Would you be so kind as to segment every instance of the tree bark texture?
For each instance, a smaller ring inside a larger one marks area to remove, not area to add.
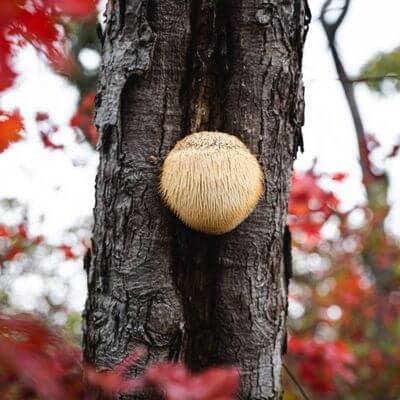
[[[305,0],[115,0],[109,2],[104,40],[102,68],[96,101],[96,124],[101,134],[100,162],[96,184],[95,219],[91,261],[87,263],[89,292],[85,313],[84,358],[100,368],[112,367],[137,346],[147,347],[147,354],[132,373],[140,373],[148,363],[164,360],[181,360],[195,371],[211,365],[238,365],[242,375],[241,399],[278,399],[281,395],[281,354],[285,343],[288,275],[285,271],[284,231],[293,158],[300,144],[304,104],[301,76],[302,51],[310,15]],[[233,232],[220,236],[210,236],[192,231],[181,223],[162,205],[158,191],[159,174],[163,159],[176,142],[185,135],[200,130],[217,130],[237,135],[259,159],[265,173],[265,194],[254,212]]]

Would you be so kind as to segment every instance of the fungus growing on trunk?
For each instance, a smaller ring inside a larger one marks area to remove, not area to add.
[[[263,192],[263,174],[260,166],[255,156],[251,154],[246,145],[235,136],[219,132],[208,132],[204,131],[191,134],[180,140],[168,154],[163,164],[160,183],[160,192],[165,203],[179,219],[194,230],[210,234],[219,235],[231,231],[241,223],[253,210],[257,204]]]

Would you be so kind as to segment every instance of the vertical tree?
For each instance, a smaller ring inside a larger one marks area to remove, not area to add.
[[[310,15],[305,0],[239,1],[208,0],[188,1],[121,0],[108,2],[102,68],[96,102],[96,124],[101,135],[99,168],[96,185],[95,221],[91,259],[86,259],[89,293],[86,307],[84,348],[86,360],[100,367],[109,367],[123,359],[132,348],[143,345],[148,349],[147,356],[135,373],[151,362],[164,359],[181,360],[194,370],[215,364],[236,364],[242,371],[242,399],[280,399],[281,354],[284,347],[288,273],[285,269],[284,232],[293,158],[301,141],[301,128],[303,121],[303,85],[301,79],[302,51]],[[161,203],[158,188],[160,166],[166,154],[178,140],[187,134],[199,130],[217,130],[234,134],[243,140],[260,161],[265,175],[265,195],[250,217],[234,231],[222,236],[209,236],[192,231],[174,218]]]

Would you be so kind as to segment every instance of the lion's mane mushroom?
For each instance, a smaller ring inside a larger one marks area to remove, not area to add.
[[[161,196],[166,204],[179,219],[194,230],[216,235],[223,234],[232,230],[240,224],[251,212],[255,207],[263,192],[263,173],[257,160],[237,137],[225,133],[205,131],[191,134],[177,142],[164,161],[161,174],[160,185]]]

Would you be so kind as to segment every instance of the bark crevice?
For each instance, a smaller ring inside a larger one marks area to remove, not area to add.
[[[181,90],[181,99],[183,108],[182,135],[203,130],[224,130],[224,121],[223,104],[225,93],[225,83],[229,77],[228,44],[228,20],[226,3],[208,0],[191,3],[190,18],[190,38],[187,54],[186,71]],[[194,232],[177,221],[176,225],[173,258],[173,269],[174,279],[182,299],[185,325],[182,343],[181,359],[195,371],[214,364],[215,336],[216,329],[214,315],[219,268],[218,261],[218,248],[219,238]]]

